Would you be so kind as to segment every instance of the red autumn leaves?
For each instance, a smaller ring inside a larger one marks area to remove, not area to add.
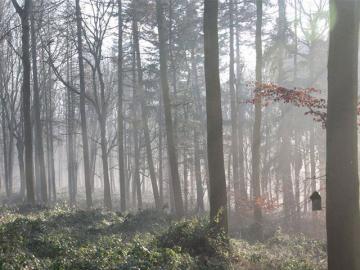
[[[327,104],[325,99],[315,96],[320,94],[320,90],[313,88],[308,88],[304,89],[300,88],[289,89],[272,83],[261,83],[263,84],[255,83],[255,97],[247,101],[247,103],[254,103],[259,97],[264,101],[263,106],[268,106],[272,102],[282,102],[293,105],[297,107],[307,109],[304,115],[309,115],[313,116],[314,121],[321,122],[325,127],[326,119],[326,114]]]

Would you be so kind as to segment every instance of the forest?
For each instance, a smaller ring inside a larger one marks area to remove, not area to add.
[[[360,205],[358,163],[358,131],[360,108],[358,97],[360,0],[0,0],[0,270],[206,270],[360,270]]]

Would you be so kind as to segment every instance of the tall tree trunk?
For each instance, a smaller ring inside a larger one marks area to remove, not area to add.
[[[101,51],[100,49],[96,56],[95,63],[93,72],[96,72],[100,87],[100,100],[101,104],[97,112],[98,120],[100,128],[100,135],[101,157],[103,173],[104,200],[104,205],[107,209],[112,210],[112,202],[111,193],[109,172],[108,157],[108,152],[107,129],[106,127],[107,123],[108,107],[105,95],[105,84],[102,71],[100,62],[102,58]],[[95,86],[94,91],[96,94],[96,80],[95,82],[96,74],[93,75],[94,81]]]
[[[282,122],[280,131],[282,144],[280,148],[280,173],[282,182],[282,186],[284,210],[284,223],[287,228],[291,228],[294,208],[294,199],[292,182],[291,171],[291,162],[289,158],[291,155],[291,140],[290,136],[291,132],[291,124],[288,120],[292,117],[289,114],[289,105],[286,104],[281,106],[281,111],[283,122]],[[278,11],[279,15],[278,22],[278,48],[279,52],[278,59],[278,83],[281,85],[285,83],[285,74],[283,66],[283,62],[285,58],[286,36],[286,5],[285,0],[278,0]]]
[[[112,208],[112,203],[110,185],[109,171],[108,160],[107,136],[106,133],[106,113],[102,112],[99,120],[100,124],[100,130],[101,152],[102,162],[103,172],[104,194],[104,205],[107,209],[111,210]]]
[[[311,178],[309,171],[309,168],[307,156],[307,147],[305,147],[304,152],[305,152],[303,156],[304,164],[304,173],[306,181],[303,182],[303,194],[304,198],[308,198],[311,194],[309,195],[308,191],[309,189],[309,181]],[[308,200],[304,200],[304,213],[307,213],[308,211]]]
[[[294,216],[294,198],[292,182],[291,175],[291,165],[289,157],[291,156],[290,143],[290,137],[287,130],[284,129],[287,127],[284,127],[280,129],[281,131],[281,144],[280,149],[279,164],[281,179],[283,199],[284,211],[284,218],[283,222],[286,229],[290,229],[293,224],[292,220]]]
[[[240,208],[241,200],[240,193],[239,172],[238,167],[239,163],[238,152],[238,122],[237,101],[236,99],[237,95],[235,91],[235,71],[234,48],[234,21],[233,16],[234,5],[233,0],[229,0],[229,5],[230,21],[229,19],[230,27],[230,53],[229,82],[230,96],[231,102],[230,106],[231,114],[231,140],[232,162],[232,180],[234,191],[235,211],[236,215],[236,219],[240,219]]]
[[[97,159],[98,145],[96,141],[95,140],[91,140],[90,145],[90,178],[91,192],[94,192],[95,186],[95,175]],[[96,123],[93,123],[96,128],[97,128],[97,120]],[[97,136],[97,132],[95,130],[95,136]],[[89,121],[92,122],[92,119]]]
[[[238,152],[239,152],[238,156],[239,172],[240,198],[240,206],[248,200],[248,198],[245,180],[244,156],[244,129],[243,127],[245,123],[245,113],[243,104],[239,101],[238,108],[238,122],[241,123],[237,125],[238,129],[238,140],[239,148]],[[243,100],[242,91],[242,69],[240,51],[240,31],[238,25],[236,28],[236,70],[237,74],[236,83],[236,88],[237,92],[236,101]]]
[[[158,114],[159,134],[158,146],[159,150],[158,158],[159,159],[158,168],[158,175],[159,187],[159,191],[160,201],[161,205],[164,205],[164,188],[163,169],[163,134],[162,130],[163,130],[162,126],[163,122],[162,117],[163,113],[162,112],[162,99],[160,98],[159,110]]]
[[[170,77],[172,82],[174,99],[176,100],[177,98],[177,91],[178,93],[177,86],[178,81],[177,74],[177,68],[175,60],[174,51],[174,38],[173,23],[174,17],[173,6],[174,2],[173,0],[169,0],[168,8],[169,10],[169,22],[168,33],[169,31],[168,40],[168,50],[170,66],[171,73]],[[173,113],[173,124],[174,130],[173,129],[174,136],[174,140],[176,146],[177,138],[177,129],[176,131],[177,123],[177,113],[176,109]],[[164,0],[159,0],[162,1]]]
[[[261,97],[256,95],[255,108],[255,118],[253,130],[252,155],[252,186],[254,209],[254,224],[255,234],[262,240],[262,212],[261,205],[259,205],[259,200],[261,199],[260,186],[260,156],[261,134],[261,123],[262,119],[261,110]],[[261,84],[262,80],[262,13],[262,0],[256,0],[257,19],[256,22],[256,83]]]
[[[32,205],[36,204],[35,203],[34,179],[33,156],[32,134],[31,111],[31,89],[30,76],[31,72],[30,53],[30,32],[29,17],[31,10],[31,0],[25,0],[23,9],[21,8],[16,0],[11,0],[14,6],[21,19],[22,37],[22,56],[23,74],[22,97],[22,112],[24,121],[23,125],[24,129],[25,160],[25,174],[26,180],[27,202]]]
[[[49,91],[48,94],[48,107],[47,114],[48,112],[47,121],[47,128],[48,160],[48,178],[49,184],[51,188],[49,195],[51,191],[53,195],[52,201],[56,203],[56,192],[55,171],[54,149],[53,127],[53,119],[52,98],[52,94],[51,90],[52,88],[50,66],[49,69],[49,86],[47,90]]]
[[[21,198],[24,198],[25,192],[25,173],[24,154],[24,147],[23,142],[20,141],[20,139],[18,139],[16,145],[17,146],[18,160],[20,175],[20,194]]]
[[[45,168],[45,163],[43,145],[43,139],[41,119],[40,112],[41,107],[39,91],[38,75],[37,62],[37,45],[35,24],[35,20],[34,7],[33,8],[34,1],[32,1],[31,14],[31,47],[32,61],[33,83],[33,91],[34,95],[33,99],[34,105],[33,107],[34,111],[34,125],[36,145],[35,154],[37,158],[39,165],[39,176],[41,195],[41,201],[46,204],[48,201],[47,186],[47,182]]]
[[[141,192],[140,173],[140,167],[139,163],[140,155],[139,139],[138,124],[140,122],[138,114],[138,93],[139,88],[138,83],[136,77],[136,49],[134,45],[132,55],[132,76],[133,94],[132,99],[133,97],[133,102],[132,106],[133,112],[133,140],[134,152],[133,185],[133,206],[135,206],[135,194],[137,199],[137,205],[138,209],[142,209],[142,196]],[[133,35],[133,39],[135,40],[135,35]]]
[[[152,187],[155,203],[156,209],[161,207],[159,194],[154,165],[152,152],[151,145],[150,133],[148,125],[148,111],[146,107],[145,98],[143,78],[142,69],[140,49],[138,28],[137,21],[135,15],[133,19],[133,30],[134,46],[136,54],[136,58],[138,81],[138,87],[140,99],[141,107],[141,115],[144,134],[145,143],[147,159]]]
[[[74,191],[75,176],[76,172],[75,167],[76,160],[75,155],[75,146],[74,142],[75,138],[75,110],[74,106],[75,100],[74,95],[71,89],[67,89],[67,97],[66,95],[67,101],[67,138],[66,143],[67,141],[67,169],[69,200],[69,206],[76,206],[76,199]],[[70,55],[69,46],[69,42],[65,45],[67,46],[66,57],[67,55],[66,70],[66,78],[69,82],[73,83],[73,77],[71,72],[72,68],[72,63]],[[67,27],[67,35],[69,30]]]
[[[196,120],[199,124],[194,129],[194,161],[195,171],[196,193],[196,198],[197,202],[196,207],[196,211],[200,213],[204,213],[204,201],[203,199],[204,195],[204,191],[202,181],[201,170],[200,147],[200,131],[203,126],[203,122],[201,118],[201,112],[200,91],[198,83],[197,65],[195,57],[195,49],[191,49],[191,71],[193,76],[192,81],[192,87],[193,95],[195,102],[194,101],[195,107],[195,114]]]
[[[134,118],[135,116],[134,125],[134,138],[133,136],[134,144],[134,177],[133,175],[134,183],[134,187],[136,191],[136,195],[137,199],[137,207],[138,209],[142,209],[142,194],[141,190],[140,171],[140,163],[139,165],[140,159],[140,150],[139,135],[137,125],[138,127],[138,120],[135,111],[134,114]],[[134,104],[138,103],[136,102],[136,100]],[[134,106],[135,108],[138,106]]]
[[[311,182],[311,186],[312,192],[316,191],[316,166],[315,153],[315,149],[314,136],[315,136],[314,132],[314,128],[315,127],[311,126],[310,135],[310,150],[309,148],[310,154],[310,166]]]
[[[298,71],[298,23],[299,25],[298,18],[298,0],[294,0],[294,4],[293,2],[294,8],[294,13],[295,18],[294,19],[294,47],[293,66],[294,64],[293,79],[294,85],[298,84],[297,83]]]
[[[85,89],[85,78],[83,58],[82,39],[82,24],[80,4],[80,0],[75,0],[76,6],[77,41],[77,45],[79,66],[80,90],[80,111],[81,125],[82,137],[83,151],[84,171],[84,175],[86,195],[86,203],[88,208],[92,207],[92,198],[90,180],[90,172],[89,153],[89,149],[87,129],[87,118],[86,113],[85,94],[86,96]]]
[[[221,94],[219,72],[219,55],[218,32],[218,0],[205,0],[204,13],[204,43],[205,61],[204,65],[205,69],[206,95],[207,127],[207,136],[208,158],[210,193],[209,199],[210,201],[210,220],[214,227],[227,232],[228,228],[227,207],[227,202],[226,185],[224,163],[222,123]]]
[[[203,201],[204,192],[202,183],[201,172],[200,150],[199,147],[199,132],[195,127],[194,134],[194,160],[195,172],[196,192],[196,200],[197,202],[196,207],[196,211],[200,213],[204,213],[204,199]]]
[[[163,11],[163,2],[160,0],[156,0],[157,21],[159,42],[160,64],[160,69],[161,85],[163,96],[165,119],[166,132],[167,142],[168,158],[170,167],[171,178],[174,197],[175,209],[177,217],[182,217],[184,214],[184,209],[181,188],[180,180],[179,176],[175,143],[174,138],[174,132],[172,116],[171,109],[171,102],[170,97],[167,70],[167,57],[168,51],[167,47],[165,34],[166,30]]]
[[[359,205],[358,147],[357,128],[358,82],[359,4],[358,0],[330,0],[330,26],[331,24],[328,70],[328,88],[327,127],[327,164],[326,168],[327,182],[326,220],[327,224],[328,266],[328,270],[337,270],[341,269],[354,270],[360,269],[360,243],[359,230],[360,226]]]
[[[118,113],[117,119],[118,121],[117,125],[118,137],[118,155],[119,173],[120,195],[120,211],[126,211],[126,198],[125,177],[124,154],[124,135],[123,112],[123,72],[122,68],[123,64],[123,44],[122,46],[123,40],[123,30],[122,7],[122,0],[118,0],[118,61],[117,66],[118,88],[118,109],[117,113]]]
[[[125,197],[127,209],[131,208],[130,207],[130,188],[131,170],[131,160],[130,162],[131,148],[130,139],[128,136],[128,126],[130,126],[125,120],[124,123],[124,151],[124,155],[125,183]],[[124,114],[124,118],[125,116],[127,114]]]
[[[188,169],[188,161],[187,152],[185,148],[184,147],[183,154],[183,175],[184,179],[183,181],[184,199],[184,214],[187,214],[189,209],[189,192],[189,188]]]
[[[10,152],[8,142],[8,138],[12,135],[7,133],[7,127],[6,116],[5,107],[3,103],[2,110],[2,130],[3,150],[3,155],[4,175],[6,195],[8,197],[12,196],[11,195],[10,188],[10,165],[9,154]]]
[[[295,184],[295,207],[296,205],[295,212],[296,210],[295,219],[295,223],[294,223],[297,227],[298,230],[301,227],[297,224],[299,224],[301,217],[301,208],[300,195],[301,197],[300,190],[300,173],[303,166],[303,162],[302,157],[300,150],[301,149],[296,149],[294,155],[294,172],[295,178],[294,176]],[[300,134],[295,134],[295,144],[300,147]],[[307,199],[306,197],[305,200]]]

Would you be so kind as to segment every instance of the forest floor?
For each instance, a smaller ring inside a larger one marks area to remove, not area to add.
[[[178,222],[173,221],[170,215],[163,212],[152,210],[144,210],[134,214],[123,215],[116,212],[107,212],[100,210],[92,210],[88,211],[71,209],[64,206],[58,206],[51,209],[29,209],[22,207],[15,209],[4,208],[0,210],[0,269],[8,270],[17,269],[73,269],[78,270],[119,269],[147,270],[154,269],[160,270],[183,269],[201,269],[296,270],[321,270],[326,269],[326,249],[323,243],[307,239],[303,236],[295,237],[279,233],[262,243],[251,244],[245,241],[236,239],[230,239],[230,248],[222,236],[210,237],[207,220],[203,218],[185,220]]]

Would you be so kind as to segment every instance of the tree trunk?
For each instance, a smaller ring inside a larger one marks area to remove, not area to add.
[[[331,26],[328,67],[328,83],[327,132],[327,164],[326,168],[327,182],[326,220],[327,224],[328,266],[328,270],[337,270],[341,269],[354,270],[360,269],[360,243],[359,230],[360,226],[359,205],[358,149],[357,132],[358,79],[359,5],[358,0],[330,0],[330,7],[331,13],[330,22]]]
[[[159,134],[159,139],[158,144],[159,152],[158,157],[159,161],[158,166],[158,172],[159,190],[160,202],[163,207],[164,203],[164,188],[163,169],[163,140],[162,123],[163,125],[162,116],[162,109],[161,111],[162,105],[162,99],[160,98],[159,110],[158,114]]]
[[[201,108],[200,95],[200,91],[198,83],[197,66],[195,58],[195,51],[193,48],[191,51],[191,71],[193,76],[192,81],[192,87],[193,95],[195,102],[194,101],[195,107],[195,114],[196,120],[199,124],[194,129],[194,161],[195,171],[196,193],[196,198],[197,202],[196,207],[196,212],[203,213],[204,211],[204,201],[203,199],[204,195],[204,191],[202,182],[201,171],[200,146],[200,131],[203,126],[203,122],[201,118]]]
[[[184,147],[183,154],[183,175],[184,179],[183,181],[184,199],[184,212],[185,216],[188,212],[189,208],[189,189],[188,170],[188,163],[187,152],[185,148]]]
[[[234,24],[233,13],[234,5],[233,0],[229,0],[229,5],[230,21],[229,19],[230,27],[230,51],[229,84],[231,104],[230,103],[231,117],[231,140],[232,162],[232,180],[234,191],[235,211],[236,219],[240,219],[240,207],[241,201],[240,192],[239,173],[238,142],[238,111],[235,89],[235,76],[234,43]]]
[[[157,20],[159,43],[160,65],[161,88],[162,88],[163,99],[165,116],[165,120],[167,143],[168,157],[170,168],[171,178],[174,197],[174,202],[175,206],[176,216],[180,218],[184,215],[184,208],[182,196],[181,187],[178,169],[177,158],[174,136],[174,132],[171,108],[171,102],[170,97],[167,70],[167,57],[168,51],[167,47],[165,34],[166,30],[164,19],[163,8],[163,4],[162,0],[156,0],[156,8]]]
[[[260,157],[261,135],[261,124],[262,118],[261,105],[261,97],[256,95],[255,108],[255,118],[253,130],[252,155],[252,186],[254,209],[254,226],[255,234],[260,240],[263,238],[262,225],[262,212],[261,205],[259,205],[259,200],[261,199],[260,186]],[[257,13],[256,28],[256,83],[260,84],[262,81],[262,13],[262,0],[256,0]]]
[[[84,171],[84,175],[86,195],[86,203],[88,208],[92,207],[92,198],[90,180],[90,174],[89,151],[89,146],[88,141],[86,113],[85,94],[85,77],[83,60],[82,37],[82,26],[81,17],[80,0],[75,0],[76,4],[76,12],[77,34],[77,45],[79,66],[80,88],[80,113],[81,123],[82,139],[83,149]]]
[[[2,113],[2,130],[3,150],[3,156],[4,174],[5,186],[6,196],[9,197],[11,196],[10,183],[11,182],[10,177],[10,148],[8,144],[8,138],[12,135],[7,133],[7,125],[5,117],[6,114],[5,109],[5,104],[3,104]]]
[[[154,165],[152,152],[151,145],[150,133],[148,125],[148,111],[146,107],[145,98],[143,78],[142,69],[140,49],[138,27],[136,19],[134,15],[133,22],[133,30],[134,46],[136,53],[136,59],[138,80],[138,84],[141,107],[141,115],[144,134],[145,143],[147,159],[150,175],[155,203],[156,209],[161,207],[159,194]]]
[[[48,107],[49,105],[48,112],[47,130],[48,150],[48,177],[49,185],[51,185],[51,191],[53,195],[53,199],[52,197],[53,202],[56,202],[56,192],[55,171],[54,149],[53,127],[53,115],[52,102],[51,83],[50,84],[49,82],[48,95],[49,95],[48,100]],[[51,78],[50,76],[49,81],[51,82]],[[49,70],[49,74],[51,74],[50,71],[50,67]]]
[[[200,150],[199,147],[199,133],[197,129],[195,127],[194,134],[194,158],[195,172],[196,192],[196,198],[197,202],[196,207],[196,212],[203,213],[204,211],[204,199],[203,201],[204,192],[202,183],[201,172]]]
[[[224,230],[226,233],[228,229],[227,205],[226,185],[224,163],[222,123],[221,94],[219,72],[219,55],[218,32],[218,0],[205,0],[204,13],[204,43],[205,61],[204,65],[205,69],[206,95],[207,127],[207,136],[208,158],[210,193],[209,199],[210,201],[210,220],[213,226],[219,230]]]
[[[295,194],[295,210],[296,212],[295,217],[295,221],[294,225],[296,225],[298,230],[300,228],[299,223],[301,218],[301,214],[300,189],[300,173],[303,166],[303,162],[302,157],[300,150],[301,149],[296,149],[294,155],[294,166]],[[298,147],[300,144],[300,134],[295,134],[295,143]],[[307,200],[307,198],[304,199]]]
[[[314,136],[315,136],[314,132],[314,128],[315,127],[311,126],[310,135],[310,166],[311,182],[311,186],[312,192],[316,191],[317,187],[316,186],[316,168],[315,151]]]
[[[24,198],[25,192],[25,174],[24,155],[24,146],[22,142],[18,138],[16,145],[17,146],[18,160],[20,175],[20,194],[21,198]]]
[[[110,185],[109,171],[108,160],[107,138],[106,131],[106,118],[103,114],[102,116],[99,120],[100,124],[100,132],[101,148],[101,152],[103,171],[104,191],[104,205],[107,209],[111,210],[112,208],[112,203]]]
[[[239,155],[238,159],[239,172],[240,198],[240,206],[245,203],[248,199],[247,191],[245,181],[244,155],[244,130],[243,126],[245,126],[245,113],[243,104],[239,102],[238,107],[238,122],[241,123],[237,125],[238,129],[238,133]],[[237,75],[236,82],[237,92],[236,101],[241,101],[243,100],[242,91],[242,83],[241,85],[242,77],[242,66],[240,60],[241,57],[240,52],[240,33],[239,27],[236,27],[236,67]]]
[[[35,203],[34,176],[33,159],[32,131],[31,114],[31,80],[30,76],[31,72],[30,53],[30,32],[29,17],[31,10],[31,0],[25,0],[23,9],[21,8],[16,0],[11,0],[14,6],[21,19],[22,37],[22,56],[23,74],[22,97],[22,109],[24,133],[25,157],[25,174],[26,180],[27,202],[33,206]]]
[[[137,205],[138,209],[142,209],[142,196],[141,192],[140,173],[140,167],[139,163],[140,155],[139,139],[138,124],[140,122],[138,114],[138,93],[137,95],[138,87],[138,83],[136,77],[136,49],[134,45],[132,55],[132,71],[133,97],[132,110],[133,116],[133,136],[134,154],[133,189],[133,206],[135,206],[135,194],[137,199]],[[135,40],[135,35],[133,37]]]
[[[34,124],[36,146],[35,153],[36,154],[39,166],[39,176],[41,195],[41,199],[42,203],[47,204],[48,200],[47,187],[47,182],[45,168],[45,163],[43,145],[43,138],[40,111],[41,107],[39,91],[38,75],[37,62],[37,43],[36,39],[35,18],[33,5],[32,1],[31,14],[31,47],[32,61],[33,83],[33,89],[34,95],[33,99],[34,105],[33,107],[34,111]]]
[[[118,109],[117,113],[118,113],[117,119],[118,121],[117,125],[118,137],[118,154],[119,174],[120,196],[120,211],[126,211],[126,198],[125,177],[124,154],[124,133],[123,128],[124,130],[123,117],[123,72],[122,68],[123,64],[123,44],[122,46],[123,40],[123,32],[122,9],[122,0],[118,0],[118,61],[117,66],[118,88]]]

